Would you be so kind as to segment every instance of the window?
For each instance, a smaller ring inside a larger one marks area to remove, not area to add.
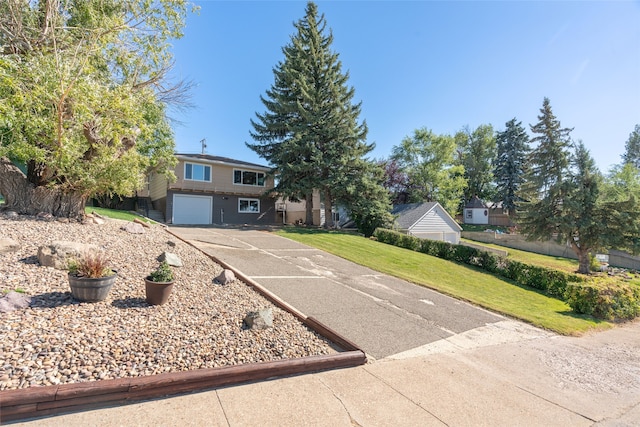
[[[261,172],[248,171],[235,169],[234,172],[234,184],[241,185],[261,186],[265,186],[265,174]]]
[[[239,201],[239,206],[238,213],[260,213],[260,203],[259,199],[245,199],[241,198]]]
[[[185,172],[184,176],[185,180],[204,181],[211,182],[211,167],[207,165],[196,164],[192,163],[185,163]]]
[[[473,217],[473,211],[471,209],[467,209],[469,210],[466,210],[466,219],[472,219]]]

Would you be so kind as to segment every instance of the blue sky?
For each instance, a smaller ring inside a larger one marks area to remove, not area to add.
[[[640,1],[446,1],[317,1],[334,35],[333,50],[339,54],[344,70],[350,73],[349,84],[355,88],[355,102],[363,101],[361,119],[366,120],[369,130],[367,141],[377,144],[370,157],[387,158],[392,148],[417,128],[426,127],[437,133],[453,134],[465,126],[474,128],[481,124],[492,124],[499,131],[514,116],[527,127],[536,122],[544,97],[550,98],[553,111],[564,127],[573,127],[572,137],[585,143],[603,173],[619,162],[627,139],[636,124],[640,124]],[[293,23],[304,16],[306,1],[199,1],[200,13],[188,16],[184,37],[174,43],[175,77],[193,80],[197,85],[193,92],[194,109],[172,115],[182,123],[174,127],[178,152],[201,153],[200,139],[206,138],[206,153],[262,164],[266,162],[244,145],[250,141],[250,120],[265,109],[259,99],[273,83],[273,67],[284,58],[281,49],[294,33]]]

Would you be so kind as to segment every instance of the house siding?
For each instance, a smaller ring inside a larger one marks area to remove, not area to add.
[[[267,177],[265,180],[265,186],[261,186],[241,185],[233,183],[235,169],[253,171],[267,174],[264,170],[255,169],[248,166],[239,166],[215,164],[195,160],[180,160],[176,168],[175,172],[177,180],[173,183],[169,184],[169,189],[177,189],[198,192],[208,192],[230,194],[241,194],[251,196],[261,196],[267,189],[273,188],[274,184],[273,178]],[[185,166],[185,162],[203,165],[211,167],[211,182],[188,180],[184,179]]]
[[[435,206],[426,212],[423,216],[418,219],[405,230],[408,234],[421,238],[444,241],[457,244],[460,239],[460,228],[456,222],[449,216],[438,203]],[[411,213],[405,214],[402,218],[404,222],[409,220]]]

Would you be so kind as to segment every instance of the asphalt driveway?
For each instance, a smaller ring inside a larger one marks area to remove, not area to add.
[[[360,346],[370,357],[380,359],[420,348],[428,344],[470,331],[507,321],[503,317],[420,286],[376,272],[343,259],[268,232],[254,229],[171,227],[171,231],[207,253],[240,271],[307,316],[312,316]]]

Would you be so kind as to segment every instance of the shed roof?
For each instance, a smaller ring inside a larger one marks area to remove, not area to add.
[[[487,206],[486,205],[478,196],[474,195],[470,200],[464,207],[468,209],[481,208],[486,208]]]
[[[396,221],[399,227],[403,229],[408,229],[419,220],[428,212],[436,206],[438,202],[426,202],[422,203],[418,203],[395,205],[392,211],[392,215],[398,215]]]

